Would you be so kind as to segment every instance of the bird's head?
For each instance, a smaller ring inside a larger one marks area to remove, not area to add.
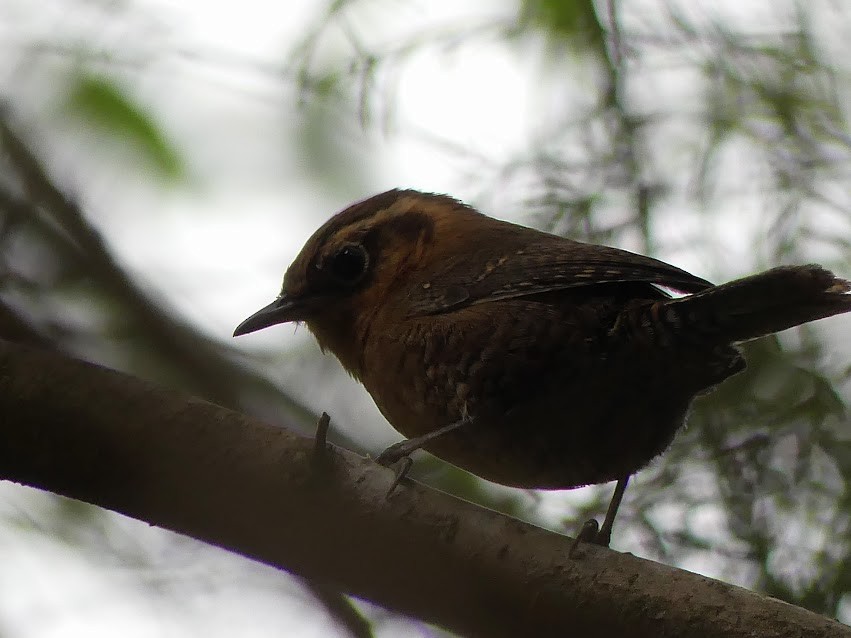
[[[424,271],[435,256],[434,248],[438,235],[444,245],[454,244],[450,239],[459,234],[454,230],[466,218],[484,217],[473,209],[448,196],[422,193],[411,190],[391,190],[352,205],[331,218],[311,236],[285,274],[281,292],[275,300],[249,317],[236,328],[234,336],[242,335],[278,324],[290,322],[305,322],[323,349],[330,349],[351,373],[358,377],[361,342],[376,311],[394,302],[394,292],[406,286],[416,285],[417,273]]]

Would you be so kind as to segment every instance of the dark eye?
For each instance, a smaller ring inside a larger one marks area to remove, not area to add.
[[[329,269],[334,278],[343,283],[351,285],[358,282],[365,274],[368,263],[368,255],[364,247],[358,244],[346,244],[337,251],[331,259]]]

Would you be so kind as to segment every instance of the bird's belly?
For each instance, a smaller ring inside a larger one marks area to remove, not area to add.
[[[499,483],[518,487],[542,489],[562,489],[615,480],[634,473],[667,449],[684,420],[690,400],[667,403],[656,407],[632,403],[617,405],[619,397],[613,396],[609,399],[595,404],[574,405],[568,410],[555,411],[546,406],[532,406],[500,419],[485,421],[465,435],[459,433],[458,442],[437,440],[430,452],[479,476]]]
[[[502,303],[497,307],[472,307],[457,316],[436,317],[395,334],[373,334],[373,358],[365,360],[363,383],[388,421],[407,438],[416,438],[470,416],[470,422],[430,442],[425,449],[446,461],[483,478],[506,485],[528,488],[563,489],[622,478],[642,468],[670,445],[695,395],[744,367],[739,352],[730,348],[696,350],[686,343],[673,349],[667,342],[622,334],[610,327],[618,322],[601,312],[602,305],[556,307],[536,305],[526,300],[523,304]],[[625,315],[622,332],[634,323]]]
[[[594,389],[586,382],[579,388],[564,387],[519,405],[505,413],[484,409],[467,424],[430,442],[425,449],[440,458],[480,477],[505,485],[530,489],[564,489],[619,479],[640,469],[667,448],[682,425],[693,395],[689,393],[655,395],[644,392],[639,387]],[[398,431],[409,438],[417,437],[460,419],[463,415],[458,402],[438,404],[419,399],[411,400],[384,395],[375,398],[383,414]]]

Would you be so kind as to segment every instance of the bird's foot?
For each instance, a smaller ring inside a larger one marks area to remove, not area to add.
[[[602,526],[594,519],[586,520],[572,544],[568,554],[570,558],[574,557],[577,548],[581,542],[592,543],[604,547],[609,547],[614,521],[629,481],[629,474],[621,479],[617,483]]]
[[[420,447],[417,439],[409,439],[394,444],[385,449],[375,460],[377,463],[386,467],[397,465],[394,479],[386,493],[384,498],[389,498],[393,493],[401,482],[405,479],[413,465],[413,460],[410,455]]]
[[[375,458],[375,462],[386,467],[391,466],[404,459],[410,459],[411,454],[422,446],[419,438],[414,438],[401,441],[394,444],[388,447]]]
[[[401,441],[388,447],[375,458],[376,463],[388,467],[401,462],[401,465],[397,469],[396,476],[386,495],[388,498],[407,475],[413,464],[411,454],[422,448],[431,441],[469,423],[471,419],[465,418],[417,437]]]
[[[600,526],[596,519],[589,519],[583,523],[568,552],[568,558],[574,558],[578,547],[582,543],[589,543],[604,547],[608,547],[611,539],[611,530],[606,531],[600,529]]]

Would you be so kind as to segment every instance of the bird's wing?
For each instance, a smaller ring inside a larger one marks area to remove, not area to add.
[[[713,286],[710,282],[661,261],[615,248],[581,243],[553,236],[507,251],[498,257],[485,257],[490,251],[485,247],[480,251],[475,248],[451,259],[428,280],[419,282],[409,290],[409,316],[437,314],[469,305],[568,289],[621,282],[643,282],[687,293],[699,292]]]

